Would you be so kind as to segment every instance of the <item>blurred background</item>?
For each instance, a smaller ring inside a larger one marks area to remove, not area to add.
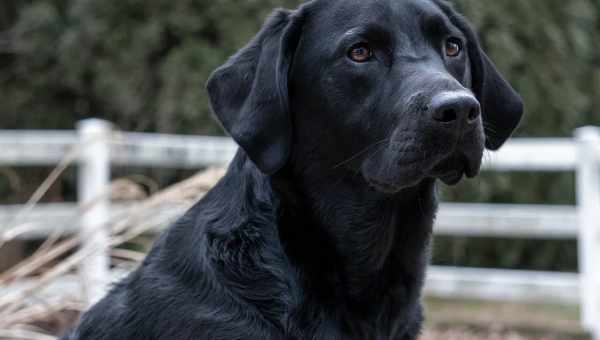
[[[0,4],[0,129],[73,129],[80,120],[93,117],[108,120],[120,131],[197,135],[222,135],[209,110],[204,84],[210,72],[251,38],[274,7],[294,8],[300,1],[284,0],[182,0],[176,1],[154,0],[2,0]],[[588,125],[600,126],[600,0],[506,0],[500,1],[456,0],[456,5],[478,29],[485,49],[501,71],[521,94],[526,104],[526,116],[515,136],[572,138],[576,128]],[[491,300],[446,296],[428,296],[428,328],[424,339],[586,339],[578,306],[571,304]],[[433,254],[433,265],[569,273],[579,272],[577,239],[445,235],[436,237]],[[576,176],[574,171],[520,171],[504,172],[491,170],[454,188],[442,187],[443,200],[449,202],[532,204],[576,206]],[[22,274],[14,274],[32,256],[53,249],[69,238],[65,235],[26,240],[5,236],[0,243],[0,289],[15,286],[20,280],[38,278],[47,270],[72,254],[75,247]],[[2,302],[0,292],[0,317],[21,310],[24,317],[0,323],[0,339],[44,339],[43,334],[57,334],[76,318],[79,305],[73,304],[41,313],[31,312],[31,303],[24,307]],[[0,233],[10,230],[15,215],[23,211],[15,206],[28,202],[56,167],[47,165],[16,166],[0,163],[0,204],[15,207],[0,214]],[[191,176],[201,169],[186,167],[161,168],[122,164],[112,169],[112,179],[123,179],[125,201],[142,200]],[[77,201],[77,167],[67,167],[49,183],[36,204]],[[154,233],[140,233],[122,244],[113,265],[124,259],[134,262],[141,257],[153,238]]]

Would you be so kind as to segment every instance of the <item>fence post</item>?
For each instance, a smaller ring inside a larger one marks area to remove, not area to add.
[[[600,145],[600,132],[598,128],[592,127],[584,127],[576,130],[576,135],[578,142],[577,191],[577,200],[579,219],[579,252],[581,296],[581,317],[584,328],[593,334],[593,340],[600,340],[600,227],[600,157],[599,153]]]
[[[110,179],[110,142],[111,126],[109,122],[97,119],[87,119],[77,123],[77,128],[80,139],[80,161],[78,171],[78,201],[81,214],[80,235],[82,250],[91,254],[79,266],[79,273],[82,283],[85,302],[90,305],[96,302],[105,294],[109,281],[109,233],[107,226],[109,215],[110,195],[109,191]]]

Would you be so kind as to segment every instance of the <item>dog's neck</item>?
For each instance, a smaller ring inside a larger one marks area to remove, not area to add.
[[[280,197],[283,209],[279,229],[288,257],[299,266],[307,277],[307,281],[320,286],[321,290],[330,294],[328,288],[335,288],[337,294],[343,294],[343,299],[351,298],[355,302],[369,301],[377,303],[378,298],[383,298],[400,285],[411,291],[401,294],[417,294],[421,284],[423,267],[428,259],[428,244],[436,207],[433,180],[428,180],[393,195],[380,193],[370,187],[359,174],[341,173],[331,176],[312,176],[311,173],[327,174],[322,170],[303,172],[286,171],[273,179],[273,186]]]

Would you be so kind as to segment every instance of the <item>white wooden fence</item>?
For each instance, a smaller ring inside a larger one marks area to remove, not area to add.
[[[600,239],[600,128],[585,127],[577,130],[573,138],[560,138],[514,139],[487,160],[485,169],[495,171],[575,171],[577,180],[577,206],[443,203],[436,225],[437,235],[504,237],[542,239],[578,239],[580,274],[548,272],[446,267],[431,266],[426,285],[426,292],[434,296],[575,304],[581,306],[582,326],[600,340]],[[72,223],[78,216],[77,205],[68,203],[40,205],[27,214],[27,223],[32,226],[30,231],[19,236],[26,239],[43,238],[56,228],[64,228],[66,232],[77,232],[81,235],[83,247],[93,247],[97,250],[82,266],[79,273],[84,283],[85,295],[89,304],[95,301],[103,294],[109,277],[107,231],[100,227],[112,211],[122,209],[118,205],[111,208],[107,192],[111,165],[182,168],[194,169],[213,165],[226,165],[236,152],[236,146],[229,138],[114,132],[108,122],[93,119],[80,122],[77,131],[19,131],[0,130],[0,166],[26,166],[55,165],[71,153],[78,154],[79,206],[89,206],[80,217],[78,226]],[[18,209],[14,206],[0,206],[0,234]],[[182,211],[172,207],[157,210],[157,214],[179,215]]]

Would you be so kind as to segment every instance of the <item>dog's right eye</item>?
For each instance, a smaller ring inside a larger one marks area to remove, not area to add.
[[[364,43],[359,43],[352,46],[348,52],[348,57],[352,60],[360,63],[365,62],[372,58],[373,54],[372,50],[368,44],[363,42]]]
[[[446,41],[445,46],[445,52],[448,57],[457,57],[461,54],[462,50],[462,42],[459,38],[453,37],[451,37]]]

